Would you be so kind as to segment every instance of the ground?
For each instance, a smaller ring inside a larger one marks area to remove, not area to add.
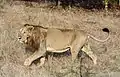
[[[81,8],[77,9],[78,8],[73,8],[70,10],[65,10],[60,8],[62,7],[57,7],[61,9],[54,9],[41,6],[35,6],[37,5],[31,7],[29,6],[25,6],[22,2],[16,1],[17,2],[13,2],[10,6],[9,4],[3,5],[5,6],[0,9],[0,77],[118,77],[120,74],[120,38],[120,11],[118,10],[110,11],[107,13],[103,10],[98,11],[96,10],[86,10]],[[24,47],[18,42],[17,38],[17,34],[20,28],[26,23],[29,24],[39,25],[47,27],[56,28],[74,28],[82,30],[93,35],[98,38],[103,39],[107,37],[107,33],[103,33],[101,29],[107,27],[110,31],[110,39],[107,41],[103,43],[98,42],[92,39],[89,39],[89,43],[93,52],[97,57],[98,58],[97,63],[98,64],[94,65],[89,57],[84,54],[86,53],[80,53],[78,59],[74,65],[72,71],[69,70],[70,64],[70,56],[69,52],[58,55],[59,54],[54,54],[54,56],[53,57],[50,53],[48,56],[49,60],[46,60],[45,65],[42,67],[37,67],[39,63],[39,61],[35,62],[29,67],[23,65],[24,61],[31,53],[25,52]]]

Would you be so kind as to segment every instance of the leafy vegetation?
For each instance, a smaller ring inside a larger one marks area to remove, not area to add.
[[[81,7],[89,9],[93,9],[94,8],[98,9],[105,8],[106,11],[109,7],[108,5],[112,6],[115,5],[120,5],[120,0],[18,0],[20,1],[33,2],[41,3],[42,2],[49,3],[49,2],[53,4],[54,3],[56,4],[54,5],[61,6],[66,6],[64,7],[68,6],[72,6]],[[15,0],[0,0],[0,7],[1,7],[7,3],[14,1],[17,1]]]

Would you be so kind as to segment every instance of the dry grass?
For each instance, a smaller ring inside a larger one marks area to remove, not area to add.
[[[11,6],[7,5],[4,6],[4,8],[0,10],[0,61],[0,76],[3,77],[54,77],[80,77],[80,75],[83,75],[83,77],[96,77],[96,76],[100,77],[99,73],[104,73],[119,72],[120,70],[119,66],[120,62],[120,57],[119,59],[120,54],[119,50],[120,42],[120,31],[119,33],[120,27],[119,28],[120,20],[120,11],[113,12],[109,12],[109,15],[105,15],[104,11],[94,11],[96,12],[89,11],[82,9],[77,10],[79,9],[73,8],[72,10],[54,9],[37,7],[27,7],[23,4],[19,2],[14,2]],[[80,29],[92,34],[97,37],[103,39],[106,37],[106,34],[102,33],[101,29],[105,27],[109,28],[111,33],[111,37],[108,41],[104,43],[100,43],[90,39],[89,42],[94,53],[95,54],[96,54],[98,58],[97,62],[98,64],[94,66],[92,62],[88,57],[84,56],[83,55],[82,63],[80,63],[80,59],[76,62],[72,71],[69,70],[71,61],[70,58],[71,56],[64,54],[62,54],[56,57],[56,56],[49,55],[44,66],[40,68],[38,68],[36,64],[33,63],[31,67],[25,67],[23,64],[24,60],[32,53],[25,53],[25,51],[22,46],[17,40],[17,31],[26,23],[37,25],[46,26],[46,27],[63,28],[75,28]]]

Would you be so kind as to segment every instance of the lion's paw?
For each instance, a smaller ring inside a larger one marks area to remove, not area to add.
[[[32,62],[29,58],[25,60],[24,64],[25,66],[29,66]]]
[[[45,62],[45,57],[44,57],[40,59],[40,63],[41,62],[39,66],[42,66]]]

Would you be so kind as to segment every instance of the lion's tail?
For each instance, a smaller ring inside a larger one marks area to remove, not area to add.
[[[107,38],[103,40],[99,39],[98,39],[92,35],[89,34],[87,35],[97,41],[101,42],[105,42],[106,41],[110,38],[110,33],[109,35],[110,32],[108,28],[103,28],[103,30],[102,28],[103,32],[107,32],[108,34]]]

